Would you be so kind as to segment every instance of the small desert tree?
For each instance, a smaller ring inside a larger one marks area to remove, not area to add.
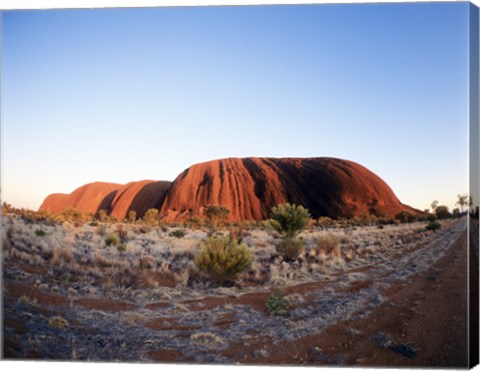
[[[450,216],[449,209],[447,206],[441,205],[443,206],[439,206],[435,209],[435,213],[438,219],[442,219],[447,218]]]
[[[457,196],[458,200],[456,203],[456,205],[460,206],[460,210],[462,214],[464,211],[464,207],[469,206],[469,199],[468,194],[464,194],[462,195],[458,194]]]
[[[433,200],[435,201],[432,201],[431,206],[430,204],[433,213],[434,213],[438,205],[438,201],[437,200]]]
[[[273,228],[285,238],[295,238],[310,222],[310,212],[302,206],[288,203],[284,204],[280,204],[272,208],[270,217],[271,219],[270,223]]]
[[[276,245],[276,249],[283,257],[287,261],[294,261],[304,249],[304,245],[302,240],[297,238],[298,234],[304,229],[305,229],[311,220],[309,211],[302,206],[288,203],[284,204],[280,204],[272,208],[270,224],[274,230],[281,234],[282,240]]]
[[[154,226],[152,225],[157,225],[158,219],[157,221],[158,215],[158,210],[154,208],[149,208],[151,209],[148,209],[143,217],[143,221],[148,225]]]
[[[216,228],[219,224],[225,222],[227,219],[230,212],[230,210],[226,207],[222,205],[206,205],[204,208],[203,212],[206,218],[208,223],[212,228]]]

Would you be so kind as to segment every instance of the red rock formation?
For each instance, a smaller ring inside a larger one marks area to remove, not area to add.
[[[68,194],[55,193],[47,196],[41,205],[39,209],[39,211],[45,211],[53,213],[57,213],[60,212],[67,207],[68,207],[68,200],[70,195]]]
[[[137,214],[137,217],[142,217],[149,208],[160,208],[171,183],[172,182],[146,180],[145,181],[131,182],[125,185],[111,183],[97,182],[85,185],[75,190],[70,194],[52,194],[47,197],[38,210],[58,213],[67,208],[73,208],[83,212],[90,212],[95,213],[103,209],[120,220],[124,219],[130,210],[134,210]]]
[[[121,186],[120,184],[100,182],[94,182],[80,187],[69,194],[53,194],[48,196],[40,206],[39,211],[59,212],[66,208],[73,208],[80,211],[96,213],[100,209],[102,205],[108,204],[108,199],[113,197],[115,193]]]
[[[159,209],[162,205],[164,199],[169,188],[172,182],[162,181],[145,180],[143,181],[131,182],[118,189],[108,209],[106,209],[111,215],[116,217],[120,220],[123,220],[128,214],[130,210],[135,211],[137,218],[141,218],[149,208],[154,208]]]
[[[207,205],[222,205],[230,209],[229,220],[259,220],[268,218],[271,208],[280,203],[289,202],[302,205],[308,209],[313,217],[328,216],[333,218],[358,216],[364,214],[393,217],[401,211],[418,212],[412,208],[402,204],[384,181],[365,167],[350,161],[331,158],[229,158],[194,165],[180,174],[173,183],[147,180],[129,183],[125,185],[98,182],[85,185],[68,195],[62,194],[52,194],[45,199],[39,210],[58,212],[65,208],[70,207],[83,211],[98,212],[101,208],[121,220],[125,218],[130,210],[135,210],[139,218],[150,208],[160,209],[160,216],[167,221],[184,221],[193,216],[203,217],[203,208]]]
[[[258,220],[267,218],[272,207],[280,203],[289,202],[302,205],[310,210],[313,217],[328,216],[333,218],[342,217],[350,217],[374,213],[378,215],[393,216],[404,210],[416,213],[415,210],[400,203],[394,193],[382,179],[364,167],[351,161],[329,158],[229,158],[195,165],[186,170],[174,181],[161,209],[160,215],[167,221],[177,221],[186,220],[193,216],[203,216],[203,206],[217,204],[225,206],[230,210],[229,220]]]

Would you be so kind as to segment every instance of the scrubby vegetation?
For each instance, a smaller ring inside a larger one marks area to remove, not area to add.
[[[148,225],[153,226],[158,225],[158,210],[154,208],[150,208],[152,209],[148,209],[143,217],[143,221]]]
[[[186,233],[186,231],[181,229],[177,229],[169,233],[169,237],[170,236],[177,238],[181,238],[185,237]]]
[[[266,308],[268,312],[273,315],[280,316],[287,316],[289,312],[290,303],[288,301],[284,296],[283,292],[280,290],[275,290],[268,299],[266,303]]]
[[[306,228],[310,221],[310,213],[303,206],[287,203],[286,204],[273,207],[270,216],[271,220],[270,224],[275,230],[281,234],[283,238],[295,238],[302,230]]]
[[[300,239],[296,238],[289,238],[287,237],[282,239],[275,245],[276,251],[282,255],[284,261],[290,262],[295,261],[298,257],[304,250],[304,241]]]
[[[227,237],[210,237],[202,242],[202,247],[200,252],[195,258],[195,263],[199,269],[208,273],[210,277],[217,281],[221,282],[232,281],[242,272],[249,268],[252,262],[252,253],[249,247],[244,243],[238,244],[238,242]]]
[[[114,245],[112,246],[117,246],[119,242],[117,236],[113,235],[109,235],[105,240],[106,245],[109,246]]]
[[[42,229],[36,229],[35,231],[35,235],[38,236],[43,236],[45,235],[45,231]]]
[[[216,228],[223,223],[227,221],[228,216],[230,212],[228,208],[224,206],[220,205],[206,205],[203,211],[207,224],[212,228]]]
[[[76,212],[58,216],[24,210],[17,212],[4,208],[1,235],[7,289],[5,319],[15,319],[4,326],[7,336],[21,346],[14,349],[32,349],[38,354],[65,359],[74,355],[79,359],[118,359],[128,361],[150,359],[146,352],[164,348],[187,352],[198,360],[216,362],[219,352],[238,342],[238,333],[244,334],[243,342],[263,336],[273,342],[316,334],[337,321],[363,313],[382,303],[387,283],[404,280],[427,269],[461,232],[462,220],[446,219],[441,221],[442,228],[433,233],[426,230],[426,220],[404,223],[390,219],[319,219],[292,234],[284,232],[292,228],[274,229],[270,221],[235,223],[220,222],[214,230],[201,219],[180,223],[167,223],[157,220],[149,226],[144,220],[114,222],[109,218],[103,221],[91,214],[79,222]],[[32,332],[17,334],[11,328],[22,320]],[[257,357],[267,357],[263,348],[255,350]],[[271,287],[285,287],[284,292],[275,290]],[[46,233],[37,237],[37,229]]]
[[[297,259],[300,254],[304,251],[304,244],[302,239],[297,238],[298,234],[310,223],[310,214],[303,206],[287,203],[283,205],[278,205],[271,210],[271,219],[270,223],[274,230],[280,233],[282,239],[276,246],[277,251],[282,255],[285,261],[293,261]]]
[[[432,231],[436,231],[440,229],[441,229],[441,224],[438,222],[436,221],[432,221],[426,226],[426,230]]]

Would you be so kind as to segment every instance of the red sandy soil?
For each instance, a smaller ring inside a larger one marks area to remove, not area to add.
[[[120,311],[129,311],[135,309],[137,306],[133,304],[125,302],[117,301],[118,300],[100,299],[84,298],[73,301],[75,302],[73,303],[90,309],[95,309],[105,311],[111,311],[115,312]]]

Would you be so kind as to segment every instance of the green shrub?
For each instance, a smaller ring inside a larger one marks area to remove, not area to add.
[[[431,221],[425,228],[427,229],[425,230],[433,231],[435,232],[436,230],[441,229],[441,224],[439,222],[435,221]]]
[[[38,236],[45,236],[45,234],[46,234],[44,230],[40,229],[36,229],[35,231],[35,235]]]
[[[270,219],[271,217],[270,225],[278,232],[287,238],[294,238],[310,223],[310,212],[302,206],[288,203],[282,205],[280,204],[272,208]]]
[[[285,299],[280,291],[275,291],[277,292],[272,293],[270,297],[268,299],[266,303],[266,307],[269,314],[280,316],[287,316],[289,312],[289,309],[290,303]]]
[[[239,244],[236,240],[232,240],[228,237],[211,237],[202,241],[202,245],[200,253],[195,257],[194,262],[199,269],[206,272],[215,280],[221,282],[226,282],[234,280],[239,274],[250,267],[252,262],[252,253],[250,249],[245,243]]]
[[[106,245],[109,246],[113,245],[114,246],[118,245],[118,238],[114,235],[109,235],[105,240]]]
[[[304,244],[303,240],[296,238],[284,238],[275,246],[277,252],[282,255],[283,259],[288,262],[291,261],[295,261],[298,257],[304,250]]]
[[[402,211],[395,216],[395,219],[399,220],[402,223],[406,223],[411,222],[415,220],[415,216],[410,213],[406,211]]]
[[[89,224],[90,226],[94,226],[95,227],[99,225],[99,223],[95,220],[91,221]]]
[[[169,236],[178,238],[182,238],[186,235],[186,231],[184,230],[178,229],[169,233]]]
[[[381,217],[383,218],[379,218],[377,222],[378,222],[379,225],[385,225],[394,224],[394,220],[391,218],[385,217]]]
[[[126,250],[126,243],[123,243],[118,246],[117,247],[118,252],[121,253],[125,252]]]

